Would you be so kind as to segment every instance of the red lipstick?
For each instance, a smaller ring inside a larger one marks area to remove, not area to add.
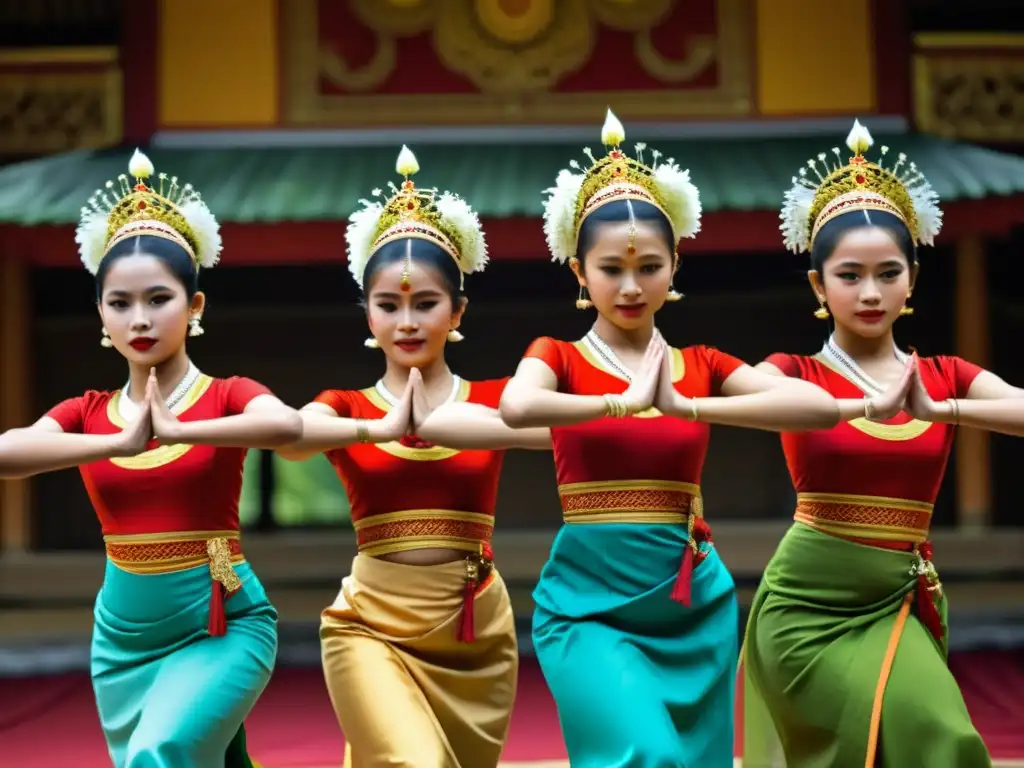
[[[861,319],[863,322],[870,323],[878,323],[884,318],[886,313],[881,310],[868,310],[856,313],[857,317]]]
[[[145,352],[150,350],[157,342],[155,339],[144,337],[137,337],[129,342],[130,346],[139,351]]]
[[[615,305],[618,312],[626,317],[633,318],[639,317],[643,312],[646,306],[646,305],[642,303],[637,304],[621,305]]]

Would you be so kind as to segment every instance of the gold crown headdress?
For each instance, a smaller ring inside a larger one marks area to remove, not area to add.
[[[698,190],[689,179],[689,171],[679,167],[673,158],[662,160],[660,151],[652,150],[653,163],[649,166],[643,162],[644,143],[635,144],[636,159],[628,156],[619,148],[626,135],[622,125],[609,108],[600,138],[609,151],[607,156],[598,161],[588,147],[583,150],[592,164],[585,171],[576,160],[570,161],[570,169],[560,171],[554,187],[546,190],[548,197],[544,205],[544,232],[554,260],[564,263],[575,255],[580,227],[588,215],[605,204],[619,200],[633,200],[647,202],[660,210],[670,222],[676,243],[683,237],[694,237],[700,229],[701,207]]]
[[[189,183],[179,187],[178,178],[159,173],[157,187],[148,186],[146,182],[153,174],[154,168],[149,158],[137,148],[129,161],[129,174],[136,181],[133,185],[126,174],[117,176],[117,185],[112,181],[106,182],[105,188],[97,190],[82,210],[75,236],[82,262],[90,273],[95,275],[104,256],[114,245],[130,237],[148,235],[165,238],[180,245],[192,258],[197,267],[209,268],[217,263],[222,245],[218,222],[198,193]]]
[[[346,234],[349,270],[361,288],[366,266],[373,254],[389,242],[407,238],[424,239],[437,245],[454,259],[460,270],[460,289],[463,275],[484,270],[488,260],[486,241],[477,215],[466,201],[451,192],[438,193],[437,189],[418,189],[410,177],[419,172],[419,164],[413,153],[403,144],[396,163],[396,171],[405,178],[400,187],[388,182],[392,195],[383,202],[360,200],[362,207],[350,216]],[[383,198],[382,190],[372,190],[373,197]],[[404,279],[401,287],[406,288],[408,281]]]
[[[844,165],[839,147],[831,149],[836,158],[835,167],[830,167],[826,153],[820,153],[792,178],[793,186],[786,194],[781,214],[781,229],[786,247],[795,253],[809,251],[822,226],[837,215],[855,210],[875,210],[890,213],[905,223],[916,244],[932,245],[941,228],[942,218],[938,195],[914,163],[908,162],[905,154],[899,152],[896,162],[889,168],[882,167],[882,158],[877,163],[866,160],[864,154],[874,143],[869,131],[856,120],[845,142],[853,155]],[[882,146],[880,150],[883,158],[888,152],[888,147]],[[808,171],[815,173],[816,181],[808,177]]]

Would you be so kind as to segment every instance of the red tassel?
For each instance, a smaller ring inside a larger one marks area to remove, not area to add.
[[[467,579],[464,588],[464,596],[462,609],[457,634],[457,641],[464,643],[471,643],[475,642],[475,621],[474,610],[476,591],[476,581],[472,579]]]
[[[211,593],[208,632],[210,636],[215,637],[225,636],[226,632],[226,624],[224,586],[219,582],[211,579]]]
[[[924,625],[931,633],[940,644],[944,634],[940,615],[933,599],[928,580],[925,576],[919,576],[917,586],[917,604],[919,617]]]
[[[706,558],[707,553],[700,550],[699,545],[705,542],[712,543],[710,527],[702,517],[691,514],[687,520],[689,538],[670,598],[688,607],[691,605],[692,593],[692,571]]]
[[[694,560],[694,554],[689,542],[686,547],[678,573],[671,594],[671,599],[688,607],[691,605],[691,597],[692,575]]]

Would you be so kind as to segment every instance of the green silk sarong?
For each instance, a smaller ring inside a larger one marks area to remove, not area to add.
[[[987,768],[992,760],[966,709],[962,695],[946,663],[946,635],[940,643],[923,625],[912,608],[917,582],[917,554],[873,547],[834,537],[796,522],[784,537],[765,572],[751,608],[743,654],[744,708],[743,768],[873,768]],[[941,597],[937,606],[946,627],[946,601]]]

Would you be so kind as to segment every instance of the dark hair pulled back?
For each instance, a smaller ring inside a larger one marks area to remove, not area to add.
[[[825,263],[832,255],[843,238],[852,231],[869,227],[876,227],[889,233],[907,260],[909,266],[917,262],[916,246],[908,228],[902,220],[893,214],[883,211],[856,210],[841,214],[825,223],[818,232],[813,244],[811,254],[811,268],[821,273]]]
[[[631,220],[630,209],[632,207],[632,220],[652,224],[663,239],[670,253],[675,254],[676,244],[671,225],[664,213],[652,204],[636,200],[617,200],[601,206],[588,215],[582,222],[577,242],[576,258],[582,263],[585,255],[594,245],[598,237],[601,225],[627,222]]]
[[[101,299],[106,276],[115,262],[126,257],[138,255],[149,255],[161,261],[184,288],[189,300],[197,293],[199,271],[190,254],[180,245],[166,238],[150,235],[140,235],[117,242],[103,257],[95,275],[97,300]]]
[[[404,262],[408,254],[410,261],[433,269],[441,278],[445,288],[451,299],[453,308],[457,307],[464,294],[460,286],[462,275],[459,266],[449,253],[433,242],[420,238],[403,238],[387,243],[372,255],[365,266],[362,280],[364,299],[370,294],[373,279],[380,270],[396,263]]]

